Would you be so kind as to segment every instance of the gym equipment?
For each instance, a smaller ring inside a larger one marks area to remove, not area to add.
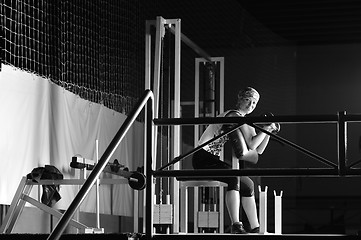
[[[181,188],[181,201],[189,203],[188,189],[193,187],[193,225],[193,229],[194,233],[205,232],[215,232],[224,233],[224,190],[225,184],[219,181],[195,178],[191,176],[190,178],[185,177],[177,178],[180,182]],[[195,77],[195,87],[194,102],[189,103],[194,106],[194,117],[215,117],[220,113],[224,111],[224,57],[210,57],[208,58],[196,58]],[[194,125],[194,148],[190,151],[176,158],[170,162],[170,165],[189,156],[215,140],[225,136],[229,133],[236,131],[239,126],[230,126],[230,128],[213,139],[197,146],[197,143],[205,126]],[[187,204],[180,214],[181,224],[180,226],[181,232],[188,232],[187,224],[188,220]],[[223,155],[221,152],[221,157],[223,160]]]
[[[136,171],[129,171],[129,169],[122,164],[119,163],[117,159],[116,159],[111,163],[107,163],[107,164],[103,171],[109,173],[124,177],[124,178],[128,179],[128,183],[130,187],[136,190],[143,190],[146,186],[146,180],[145,175],[140,172]],[[81,169],[92,170],[95,166],[95,165],[94,161],[75,156],[73,156],[70,165],[72,168]]]
[[[259,218],[260,228],[259,233],[262,234],[266,234],[267,232],[267,194],[268,186],[266,186],[264,191],[261,190],[261,186],[259,186]]]
[[[261,190],[261,186],[258,186],[260,195],[259,196],[259,212],[260,224],[259,233],[262,234],[269,234],[267,231],[267,194],[268,186],[265,186],[265,190],[263,191]],[[282,199],[283,191],[280,192],[280,195],[277,195],[275,190],[274,192],[275,202],[274,208],[275,226],[275,234],[279,234],[278,235],[282,234]]]
[[[181,181],[180,185],[181,195],[183,201],[183,207],[181,213],[181,233],[188,233],[188,228],[186,227],[188,223],[188,208],[190,203],[189,194],[189,189],[193,187],[194,195],[193,207],[194,215],[193,213],[194,229],[194,233],[202,232],[207,229],[218,229],[220,233],[224,233],[224,193],[223,188],[227,186],[227,184],[217,181],[198,180],[194,181]],[[211,204],[215,206],[205,209],[205,204],[200,202],[200,198],[201,192],[206,188],[215,188],[218,190],[217,193],[219,199],[218,204]]]
[[[280,192],[280,195],[276,195],[276,191],[274,191],[275,203],[275,234],[282,234],[282,199],[283,191]]]

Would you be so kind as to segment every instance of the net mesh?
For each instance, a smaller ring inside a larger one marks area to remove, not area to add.
[[[143,63],[144,46],[142,41],[144,37],[143,22],[141,15],[140,0],[103,0],[89,1],[73,0],[69,1],[65,0],[2,0],[1,5],[1,30],[2,40],[1,55],[2,63],[42,76],[92,102],[101,103],[110,108],[123,113],[128,113],[144,90]]]

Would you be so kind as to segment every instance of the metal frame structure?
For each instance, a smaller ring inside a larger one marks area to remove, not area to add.
[[[217,79],[219,82],[214,81],[212,84],[212,88],[215,92],[211,95],[215,101],[212,104],[212,108],[213,110],[208,117],[214,117],[224,111],[224,57],[210,57],[208,60],[204,58],[195,58],[195,85],[194,110],[195,108],[194,117],[196,118],[200,117],[200,112],[201,102],[203,102],[203,111],[206,111],[204,106],[205,100],[201,101],[200,98],[200,93],[201,85],[199,68],[201,64],[205,64],[210,61],[215,65],[219,64],[219,79]],[[213,186],[219,187],[219,198],[223,200],[224,192],[223,183],[219,182],[210,182],[198,181],[187,182],[187,181],[181,184],[182,186],[181,190],[183,199],[187,199],[188,195],[186,189],[191,186],[194,187],[194,232],[197,233],[198,231],[198,215],[199,207],[198,209],[199,200],[198,196],[199,192],[199,187],[202,186],[204,187]],[[223,210],[224,206],[223,201],[220,201],[219,212],[219,232],[222,233],[224,232],[224,227],[223,225],[224,221]],[[197,148],[197,143],[200,137],[199,134],[199,125],[194,125],[194,147]],[[187,232],[186,228],[187,214],[188,213],[184,212],[184,216],[181,216],[182,221],[181,226],[181,232]],[[220,106],[217,113],[217,103]],[[223,153],[220,158],[223,159]],[[219,87],[217,90],[217,86]]]
[[[181,19],[165,19],[159,15],[155,20],[150,20],[146,21],[145,58],[145,88],[153,91],[154,95],[154,116],[158,117],[159,109],[159,96],[161,73],[162,38],[164,37],[166,28],[172,33],[174,34],[174,93],[172,118],[180,118],[181,107],[180,104],[180,78],[181,56],[181,43],[184,43],[207,61],[212,61],[210,56],[196,44],[181,32]],[[174,158],[180,154],[181,144],[180,126],[176,125],[172,127],[172,157]],[[179,216],[179,193],[180,187],[178,181],[173,181],[172,191],[174,210],[174,216]],[[157,138],[157,134],[153,135],[152,150],[153,148],[152,158],[156,160]],[[179,218],[174,218],[173,223],[173,231],[177,233],[179,232]],[[154,53],[154,63],[151,58],[152,55],[152,28],[155,28]],[[173,170],[179,170],[180,168],[178,163],[173,164]],[[153,62],[153,86],[151,79],[151,70],[152,64]],[[155,162],[153,162],[152,167],[155,168]],[[151,203],[153,208],[154,203],[153,199]],[[157,132],[157,126],[155,126],[155,132]],[[147,229],[147,225],[144,221],[144,225]],[[150,208],[147,205],[147,210]]]
[[[361,163],[361,160],[356,161],[351,164],[347,165],[347,123],[352,122],[361,122],[361,115],[355,114],[347,114],[343,111],[335,115],[316,115],[294,116],[280,116],[258,117],[238,117],[230,118],[222,117],[213,118],[207,117],[203,118],[175,119],[153,119],[155,125],[189,125],[212,124],[227,123],[248,124],[267,134],[288,146],[325,164],[328,167],[322,168],[282,168],[262,169],[218,170],[166,170],[162,167],[154,171],[150,171],[153,177],[187,177],[192,176],[192,178],[209,178],[209,176],[219,177],[240,176],[275,176],[279,177],[302,176],[313,176],[326,177],[330,176],[351,177],[361,177],[361,168],[355,168],[355,166]],[[337,125],[337,147],[338,153],[337,160],[337,164],[322,157],[313,152],[306,149],[277,135],[265,131],[254,123],[270,123],[278,122],[284,124],[311,123],[332,123]],[[173,162],[178,162],[201,148],[201,146],[189,152],[177,157]],[[153,235],[149,232],[145,233],[150,237]],[[231,130],[223,134],[228,134]],[[209,141],[214,141],[217,137]]]
[[[174,56],[175,54],[174,73],[174,93],[173,118],[180,118],[180,91],[176,91],[180,88],[180,61],[181,39],[181,23],[180,19],[165,19],[159,16],[155,19],[157,20],[146,21],[146,40],[145,79],[145,88],[153,90],[154,96],[154,116],[158,116],[159,110],[159,99],[161,64],[162,45],[161,43],[165,33],[165,28],[167,27],[172,30],[175,36],[175,48]],[[152,64],[151,57],[151,49],[152,41],[151,27],[155,27],[155,33],[154,68],[153,87],[151,84],[151,68]],[[175,180],[173,188],[173,192],[174,214],[179,214],[179,193],[175,189],[179,189],[179,185]],[[174,137],[172,144],[172,153],[173,157],[179,155],[180,151],[180,137]],[[151,157],[156,160],[157,138],[157,134],[155,134],[152,143],[153,152]],[[180,126],[174,126],[172,129],[173,136],[180,136]],[[173,223],[173,228],[178,230],[179,222],[175,219]],[[154,208],[154,201],[152,197],[151,204],[152,211]],[[175,164],[173,169],[175,170],[179,169],[179,165]],[[156,162],[154,162],[152,167],[155,167]],[[155,127],[155,132],[157,132],[157,127]],[[153,218],[151,224],[153,227]],[[153,191],[154,196],[154,187],[152,187]],[[153,215],[153,212],[150,214]]]

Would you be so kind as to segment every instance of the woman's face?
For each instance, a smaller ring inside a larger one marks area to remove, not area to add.
[[[240,101],[240,111],[246,114],[250,114],[256,107],[258,101],[254,98],[250,97],[246,98],[242,98]]]

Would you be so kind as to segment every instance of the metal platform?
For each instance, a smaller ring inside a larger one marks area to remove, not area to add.
[[[205,233],[201,234],[158,234],[153,236],[152,239],[157,240],[163,240],[167,239],[178,240],[201,240],[228,239],[226,240],[233,239],[259,239],[263,240],[268,239],[298,239],[296,240],[303,239],[330,239],[334,240],[339,239],[361,239],[361,236],[353,235],[331,234],[284,234],[280,235],[272,234],[241,234],[243,235],[235,234],[220,234]]]
[[[139,240],[170,240],[168,239],[177,240],[211,240],[218,239],[216,240],[233,239],[258,239],[262,240],[269,239],[289,239],[293,240],[310,239],[323,239],[338,240],[353,239],[351,240],[361,239],[361,236],[355,235],[331,234],[286,234],[278,235],[270,233],[271,234],[243,234],[239,235],[235,234],[215,234],[209,233],[187,234],[156,234],[150,239],[144,235],[140,234],[138,237],[132,238],[128,234],[124,233],[111,233],[107,234],[63,234],[60,238],[60,240],[70,240],[74,239],[81,240],[100,240],[104,239],[111,240]],[[11,240],[15,239],[30,240],[46,240],[49,234],[0,234],[0,240]]]

